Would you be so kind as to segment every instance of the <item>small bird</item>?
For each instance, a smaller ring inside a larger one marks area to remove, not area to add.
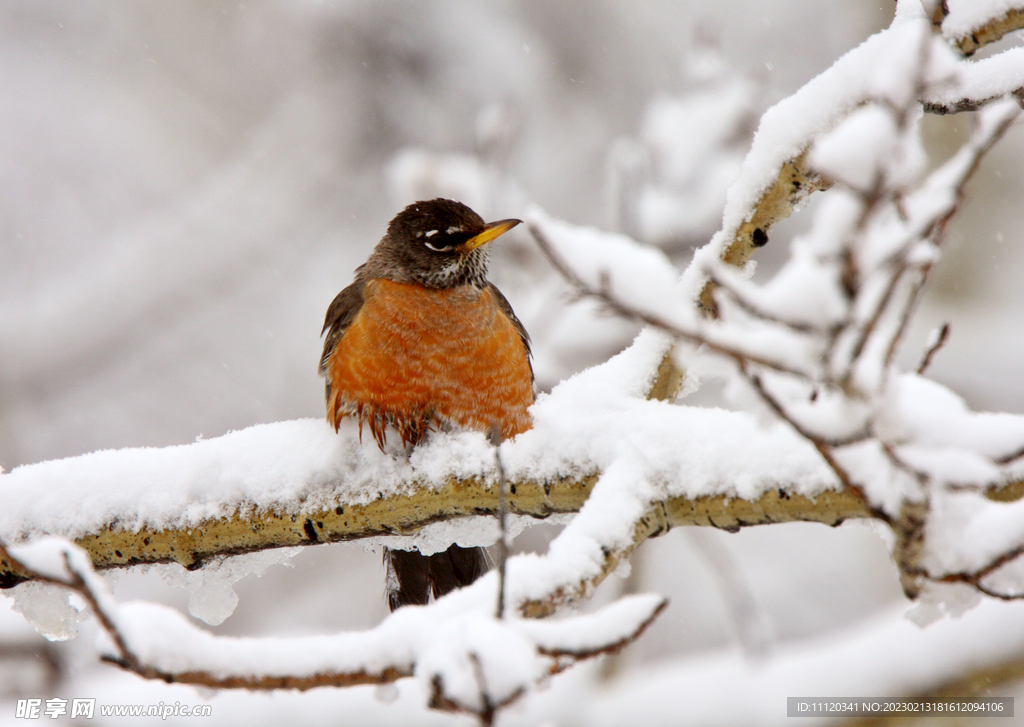
[[[329,307],[321,334],[327,333],[318,372],[326,378],[327,421],[337,429],[343,417],[356,416],[361,436],[364,423],[383,452],[389,435],[397,435],[406,451],[423,441],[430,431],[472,430],[498,434],[505,440],[532,427],[529,409],[535,398],[529,336],[502,293],[487,278],[489,243],[521,222],[513,218],[487,224],[472,209],[457,201],[438,199],[411,204],[395,216],[367,262],[356,269],[354,282],[339,293]],[[391,611],[407,604],[427,604],[431,591],[435,598],[475,580],[488,569],[484,549],[453,547],[428,557],[414,551],[385,550],[388,601]]]

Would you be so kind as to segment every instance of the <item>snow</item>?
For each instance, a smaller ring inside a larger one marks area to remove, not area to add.
[[[20,546],[7,547],[9,554],[28,568],[46,578],[61,580],[66,578],[69,565],[78,569],[91,569],[91,562],[85,553],[77,548],[70,548],[65,540],[57,537],[40,537],[30,547]]]
[[[645,623],[664,602],[657,596],[632,596],[590,615],[546,622],[540,628],[535,621],[514,619],[498,620],[493,617],[496,572],[492,572],[469,588],[457,592],[429,606],[401,608],[371,631],[309,637],[258,639],[214,636],[191,625],[177,612],[155,604],[129,603],[118,605],[115,619],[131,650],[145,663],[169,672],[200,671],[220,676],[239,674],[258,676],[310,676],[323,673],[380,675],[388,668],[411,672],[429,689],[436,675],[443,680],[445,694],[475,709],[483,686],[495,701],[505,700],[517,690],[543,680],[552,665],[545,653],[555,651],[585,652],[617,643]],[[113,655],[113,645],[102,635],[101,651]],[[483,684],[478,680],[476,658],[485,678]]]
[[[545,724],[576,725],[679,724],[681,712],[689,722],[711,725],[775,725],[785,720],[785,696],[892,696],[925,692],[974,668],[1014,659],[1024,645],[1018,625],[1024,616],[1023,604],[987,601],[955,620],[941,618],[924,630],[905,618],[905,606],[896,606],[868,620],[823,636],[791,642],[777,649],[767,658],[752,663],[734,648],[704,652],[630,672],[611,682],[584,665],[553,679],[545,690],[533,693],[525,704],[502,712],[501,722],[512,726]],[[422,711],[429,692],[419,680],[401,680],[388,690],[397,697],[393,702],[380,703],[375,686],[342,690],[320,689],[305,693],[252,694],[231,690],[199,693],[187,687],[142,681],[131,675],[82,681],[82,690],[102,703],[211,703],[215,718],[250,714],[271,724],[286,722],[317,726],[335,724],[340,713],[354,723],[393,725],[409,724],[470,725],[475,721]],[[824,719],[806,718],[800,724],[827,724]],[[521,622],[533,630],[547,622]],[[181,723],[172,716],[166,724]]]
[[[753,499],[778,486],[810,497],[840,485],[818,454],[786,425],[743,413],[683,407],[644,398],[671,340],[649,329],[620,355],[559,384],[533,406],[534,427],[500,448],[508,477],[541,481],[598,473],[592,495],[543,555],[519,555],[508,562],[508,597],[516,603],[574,591],[586,596],[610,556],[630,549],[637,523],[656,501],[714,494]],[[0,495],[8,506],[0,517],[0,538],[23,543],[44,534],[74,538],[101,528],[186,528],[238,513],[305,512],[443,485],[451,477],[495,477],[494,452],[480,433],[435,434],[405,460],[361,444],[356,424],[346,421],[337,435],[323,421],[299,420],[259,426],[175,448],[113,450],[21,467],[0,476]],[[725,326],[701,320],[690,303],[694,281],[719,266],[708,261],[733,234],[782,163],[810,147],[810,166],[854,191],[865,192],[881,181],[889,189],[911,184],[924,164],[913,117],[903,129],[891,110],[911,104],[915,77],[948,73],[948,52],[931,41],[924,18],[901,2],[898,20],[764,115],[753,147],[727,197],[723,228],[683,279],[665,253],[618,235],[568,225],[533,207],[526,216],[586,284],[700,339],[815,375],[821,346],[810,337],[758,320],[722,296]],[[403,609],[373,631],[315,640],[226,640],[198,630],[178,613],[149,603],[117,606],[117,621],[142,659],[169,671],[204,670],[222,674],[243,663],[258,673],[302,676],[330,670],[380,673],[387,665],[412,670],[424,685],[443,682],[446,696],[471,709],[508,699],[525,684],[540,682],[550,666],[538,650],[542,637],[572,643],[609,632],[595,623],[566,621],[521,629],[492,619],[494,575],[426,609]],[[874,439],[843,449],[835,455],[874,504],[895,515],[905,501],[931,496],[933,509],[924,561],[933,574],[977,568],[1024,541],[1020,505],[989,502],[974,492],[949,492],[947,487],[998,484],[1005,475],[991,460],[1024,442],[1024,418],[973,414],[948,390],[914,375],[896,378],[882,399],[853,400],[828,392],[812,401],[807,385],[766,374],[765,387],[792,405],[789,413],[824,436],[842,440],[870,424],[892,444],[892,455],[935,482],[926,492],[914,475],[896,468]],[[780,275],[766,287],[754,286],[741,272],[721,271],[722,280],[776,319],[825,328],[849,317],[835,260],[864,207],[848,192],[837,191]],[[871,230],[858,264],[865,274],[912,250],[923,265],[932,253],[912,245],[954,203],[956,187],[970,164],[970,149],[954,157],[906,200],[907,220],[887,219]],[[291,555],[281,552],[218,560],[197,572],[164,571],[192,590],[189,611],[212,625],[224,621],[238,602],[232,583]],[[498,536],[493,518],[475,517],[429,525],[413,535],[376,538],[365,545],[440,550],[450,544],[487,545]],[[18,593],[19,605],[51,638],[71,636],[77,611],[34,583]],[[873,338],[853,381],[865,391],[875,391],[888,376]],[[970,606],[958,589],[932,589],[917,619]],[[887,288],[885,277],[865,279],[853,320],[866,320]],[[452,179],[482,190],[488,183],[474,158],[450,158]],[[50,572],[63,573],[64,544],[45,543],[25,552]],[[396,161],[393,174],[411,184],[431,159],[411,150]],[[680,111],[667,103],[653,109],[645,133],[653,145],[668,133],[661,125]],[[1004,103],[980,115],[993,128],[1017,112]],[[666,173],[681,176],[693,159],[666,154]],[[649,601],[611,619],[619,626],[634,623]],[[684,346],[678,355],[686,363],[708,354]],[[883,317],[879,330],[896,325]]]
[[[74,638],[78,632],[77,624],[86,618],[85,608],[80,597],[59,584],[69,582],[69,567],[95,585],[103,583],[92,574],[92,564],[87,554],[79,548],[58,537],[41,537],[30,545],[7,546],[7,552],[15,560],[41,576],[57,582],[28,582],[20,584],[11,590],[12,609],[23,614],[36,630],[49,641],[64,641]]]
[[[538,208],[532,208],[527,216],[530,225],[542,234],[556,255],[588,290],[605,294],[618,304],[679,335],[685,341],[705,341],[711,346],[765,361],[786,369],[813,372],[820,356],[819,343],[783,328],[762,326],[726,327],[713,325],[699,315],[697,309],[683,293],[678,282],[679,273],[660,250],[636,243],[620,235],[570,225],[550,218]],[[722,272],[724,279],[743,280],[733,270]],[[751,264],[744,273],[753,271]]]
[[[1017,0],[946,0],[948,14],[942,22],[942,33],[948,40],[954,40],[968,35],[985,25],[991,20],[1003,18],[1010,10],[1021,10],[1021,3]]]
[[[978,413],[970,411],[961,397],[946,387],[923,376],[908,373],[900,376],[893,384],[895,405],[900,412],[901,422],[905,430],[899,434],[920,444],[936,447],[952,447],[970,450],[991,458],[999,458],[1016,451],[1024,440],[1024,417],[1002,413]]]
[[[919,143],[911,145],[912,158],[906,159],[907,144],[902,142],[896,120],[890,111],[876,104],[869,104],[854,111],[832,131],[819,138],[811,148],[808,162],[812,168],[826,177],[865,193],[883,181],[896,187],[910,183],[924,165],[925,155]]]
[[[937,575],[962,572],[970,573],[987,566],[998,557],[1024,544],[1024,501],[1008,502],[993,502],[976,492],[952,492],[933,498],[927,529],[928,548],[924,562],[929,571]]]
[[[139,463],[117,472],[99,453],[93,463],[113,475],[110,480],[146,482],[145,507],[132,509],[143,488],[98,486],[96,481],[78,479],[75,484],[102,497],[103,503],[87,502],[81,512],[54,518],[56,496],[35,504],[41,522],[33,522],[31,505],[15,510],[24,526],[0,530],[15,539],[33,532],[57,532],[73,536],[113,521],[126,528],[192,525],[236,511],[319,507],[340,497],[352,501],[398,492],[413,475],[429,486],[449,476],[489,472],[489,451],[474,434],[437,439],[438,443],[415,453],[409,463],[395,462],[352,445],[351,430],[333,438],[313,421],[273,425],[264,435],[275,441],[253,446],[257,432],[247,430],[238,443],[249,452],[224,468],[198,450],[190,450],[192,493],[168,481],[168,472],[181,469],[156,463],[171,451],[139,453]],[[767,113],[743,169],[742,182],[731,191],[726,217],[755,198],[778,166],[867,95],[898,104],[907,101],[909,72],[893,72],[915,68],[920,61],[916,50],[922,43],[920,14],[904,3],[892,28],[866,42],[789,100]],[[510,465],[525,476],[546,477],[616,465],[659,482],[689,463],[672,462],[663,472],[649,472],[649,463],[627,457],[625,441],[663,450],[662,438],[637,422],[660,410],[645,402],[632,402],[623,424],[638,436],[624,437],[588,407],[586,416],[622,442],[613,447],[604,437],[584,452],[579,443],[597,427],[584,427],[576,414],[572,432],[554,417],[507,454]],[[689,311],[678,292],[675,270],[663,255],[619,237],[571,229],[535,212],[534,221],[555,233],[560,249],[575,261],[586,262],[580,273],[598,287],[605,272],[613,291],[654,310]],[[813,147],[812,162],[834,176],[841,167],[854,176],[851,183],[863,187],[890,156],[895,128],[889,113],[871,104],[855,112]],[[768,311],[800,323],[822,323],[839,318],[844,312],[834,275],[815,275],[813,250],[808,246],[801,265],[796,261],[763,292]],[[487,542],[494,537],[492,524],[484,517],[450,527],[444,523],[426,528],[413,539],[379,539],[389,544],[414,543],[430,552],[453,539],[463,543]],[[753,353],[773,354],[790,362],[805,360],[814,352],[779,334],[747,330],[741,335],[709,334],[719,342],[734,346],[743,341]],[[687,107],[664,100],[652,106],[642,136],[655,147],[678,130],[673,122]],[[450,157],[452,184],[465,182],[467,195],[487,185],[475,157]],[[409,184],[437,159],[409,150],[395,160],[395,178]],[[541,468],[521,466],[522,458],[540,460],[529,441],[540,438],[547,442],[556,430],[565,454]],[[670,144],[664,150],[666,174],[678,177],[692,164],[692,153]],[[745,98],[736,88],[723,89],[727,101],[715,107],[723,119],[734,120],[742,114]],[[736,490],[755,497],[772,477],[760,479],[739,471],[728,480]],[[539,401],[536,415],[540,421],[571,392],[560,387],[547,403]],[[809,288],[819,292],[811,305],[783,291]],[[705,490],[711,472],[697,472],[690,479],[693,491]],[[820,415],[822,426],[837,415],[815,406],[809,416]],[[289,452],[300,454],[311,466],[291,468],[300,458],[287,462]],[[652,496],[639,487],[633,510]],[[46,480],[64,479],[55,464]],[[222,589],[216,601],[230,600],[230,589]],[[328,465],[325,453],[344,453]],[[886,73],[879,72],[877,59],[885,59]],[[935,50],[937,68],[945,56]],[[709,421],[720,415],[700,414]],[[287,463],[275,471],[272,463]],[[205,478],[217,481],[208,487]]]
[[[0,600],[0,638],[6,643],[23,641],[33,636],[37,633],[23,617],[13,608],[14,598]]]
[[[930,581],[924,583],[921,594],[904,616],[918,627],[924,628],[944,617],[958,619],[981,603],[983,596],[976,588],[964,583],[946,583]]]
[[[517,622],[516,628],[547,650],[571,653],[582,653],[592,650],[599,645],[612,643],[614,634],[609,633],[608,625],[612,623],[639,624],[651,618],[652,614],[667,604],[663,598],[652,595],[635,595],[621,598],[593,613],[574,615],[570,618],[555,618],[539,620],[525,619]]]
[[[825,327],[840,322],[847,312],[847,302],[841,290],[838,270],[824,266],[819,255],[819,239],[816,235],[813,242],[799,239],[792,243],[792,259],[759,290],[758,301],[764,312],[780,320],[799,325]],[[730,276],[730,285],[741,292],[749,289],[739,280]],[[730,306],[728,296],[718,296],[724,306]],[[794,290],[801,290],[799,298],[793,295]]]
[[[496,517],[490,516],[467,516],[454,520],[448,520],[425,524],[417,533],[409,535],[376,536],[359,539],[358,544],[363,548],[372,552],[379,552],[382,547],[401,549],[415,548],[427,556],[447,549],[452,543],[465,547],[481,546],[486,547],[498,541],[500,537],[500,526]],[[514,538],[537,522],[532,517],[513,514],[508,514],[506,526],[510,538]],[[562,514],[554,513],[545,518],[545,522],[551,524],[565,524],[571,519],[572,514]]]
[[[1024,647],[1024,634],[1018,626],[1024,615],[1024,604],[987,601],[957,620],[945,619],[923,629],[904,618],[904,607],[897,607],[857,626],[824,637],[785,645],[767,659],[751,662],[734,649],[679,660],[659,668],[649,669],[610,684],[576,674],[577,684],[565,685],[566,693],[584,693],[563,708],[564,696],[557,687],[531,703],[529,711],[511,724],[529,724],[547,718],[566,725],[677,725],[683,717],[687,723],[705,725],[776,725],[786,722],[786,697],[881,697],[925,693],[973,669],[1015,659]],[[834,717],[801,717],[800,725],[831,725]]]
[[[679,272],[664,253],[657,248],[638,244],[626,236],[572,225],[553,219],[537,206],[528,208],[526,219],[530,225],[540,229],[555,247],[564,260],[572,260],[572,268],[581,281],[594,291],[606,288],[614,297],[624,297],[643,309],[671,309],[678,308],[664,303],[680,299],[677,289]],[[681,306],[682,312],[675,313],[677,318],[689,309]]]
[[[357,468],[359,464],[377,459],[384,468],[391,462],[369,447],[360,448],[352,426],[344,430],[347,436],[336,437],[323,421],[304,420],[259,426],[191,444],[160,449],[146,448],[96,452],[91,454],[16,468],[0,478],[0,488],[11,504],[0,517],[0,532],[6,543],[22,540],[34,532],[45,532],[73,538],[114,522],[124,529],[175,527],[194,527],[208,519],[222,517],[241,509],[283,507],[316,496],[315,482],[332,476],[342,483],[346,480],[338,465]],[[368,500],[374,495],[366,491],[363,495]]]
[[[636,141],[619,139],[609,155],[617,167],[626,200],[618,200],[618,206],[634,203],[636,220],[619,220],[618,229],[638,236],[641,240],[670,247],[682,241],[701,240],[713,232],[719,220],[726,190],[738,175],[749,126],[755,121],[759,90],[752,80],[729,73],[723,58],[710,49],[691,54],[687,68],[696,87],[681,96],[658,95],[647,105]]]
[[[116,28],[169,70],[175,96],[145,73],[146,86],[89,83],[74,44],[97,36],[115,51],[121,42],[95,12],[84,36],[61,10],[24,13],[4,51],[11,113],[52,128],[51,137],[27,135],[6,119],[11,248],[0,253],[4,276],[1,456],[8,465],[90,451],[99,446],[178,442],[252,423],[312,416],[322,410],[315,373],[317,317],[400,203],[385,200],[379,170],[388,169],[395,197],[434,188],[505,216],[522,216],[507,174],[520,173],[531,198],[568,220],[599,220],[601,168],[609,136],[640,122],[637,144],[661,182],[640,187],[638,203],[640,237],[675,252],[710,233],[743,160],[751,101],[728,82],[675,97],[677,69],[667,68],[689,33],[662,10],[689,17],[677,2],[583,13],[551,3],[529,11],[436,4],[396,16],[364,4],[248,7],[244,24],[213,17],[212,46],[289,59],[285,80],[240,65],[244,86],[231,88],[222,60],[171,29],[146,37],[136,14]],[[493,474],[494,452],[476,435],[437,436],[409,462],[384,459],[346,428],[337,436],[319,421],[299,420],[250,429],[175,451],[124,451],[29,468],[0,477],[2,539],[114,526],[187,525],[242,510],[311,508],[398,492],[411,477],[430,488],[448,473]],[[603,548],[624,544],[629,518],[674,490],[757,496],[766,473],[836,486],[817,458],[757,402],[750,414],[680,411],[640,399],[664,346],[647,334],[614,372],[591,372],[538,402],[539,436],[507,443],[502,457],[521,473],[602,473],[594,499],[544,559],[512,561],[520,594],[573,582],[604,560]],[[926,585],[917,621],[965,612],[960,623],[935,623],[918,642],[887,622],[836,639],[787,646],[758,671],[733,652],[698,653],[651,676],[630,653],[624,683],[577,671],[558,677],[522,711],[503,711],[503,724],[675,723],[717,711],[725,724],[778,724],[782,691],[824,686],[835,692],[931,688],[971,666],[963,647],[980,641],[978,663],[1019,652],[1019,615],[998,617],[968,585]],[[851,447],[873,500],[896,512],[903,497],[929,496],[934,508],[924,561],[933,573],[976,567],[1021,541],[1019,507],[947,489],[992,480],[991,460],[1019,450],[1021,418],[975,413],[948,389],[877,367],[854,382],[889,382],[859,400],[764,375],[800,421],[829,436],[849,433],[867,416],[896,454],[938,480],[924,486],[895,477],[879,447]],[[287,724],[474,724],[475,720],[425,711],[430,685],[412,678],[387,687],[272,694],[217,692],[146,682],[105,667],[81,670],[81,652],[55,696],[96,695],[107,702],[212,701],[216,723]],[[937,377],[1001,410],[1016,408],[1012,296],[994,316],[970,297],[996,224],[1013,240],[1014,223],[993,222],[997,200],[1016,193],[1013,146],[1001,161],[1006,180],[975,188],[984,210],[962,245],[968,260],[938,291],[957,290],[953,342],[940,353]],[[730,221],[746,215],[782,156],[834,142],[832,162],[811,161],[859,187],[886,163],[883,126],[847,127],[880,106],[856,97],[857,80],[834,73],[760,133],[755,151],[729,201]],[[761,69],[764,97],[784,95],[879,19],[876,8],[775,5],[762,25],[753,4],[720,5],[723,56]],[[597,303],[561,304],[565,286],[541,273],[522,227],[503,286],[537,343],[539,381],[546,390],[570,372],[623,348],[635,329],[600,313]],[[840,187],[820,197],[819,213],[782,272],[761,288],[730,275],[727,282],[773,316],[820,328],[847,317],[839,255],[865,207]],[[540,636],[496,630],[485,594],[478,613],[456,613],[427,671],[448,676],[460,699],[479,704],[470,648],[481,643],[480,665],[496,695],[538,672],[525,648]],[[858,576],[836,563],[832,573],[782,565],[777,540],[763,540],[759,580],[804,578],[832,598],[776,586],[780,632],[829,627],[897,596],[889,571],[874,565],[868,607],[857,601]],[[1016,50],[962,63],[940,50],[931,53],[926,100],[981,100],[1022,86],[1023,56]],[[281,610],[302,599],[305,632],[316,631],[317,610],[345,615],[361,593],[379,594],[379,567],[372,581],[342,588],[311,571],[296,593],[268,593],[261,624],[240,613],[228,630],[251,634],[290,628]],[[889,99],[905,96],[921,3],[901,1],[894,31],[847,64]],[[197,588],[192,610],[215,622],[231,608],[234,575],[262,567],[264,554],[224,560],[187,574],[174,564],[150,570]],[[494,518],[474,517],[371,543],[437,549],[449,542],[486,544],[496,537]],[[914,266],[936,262],[939,250],[894,224],[862,250],[862,271],[902,254]],[[605,256],[617,294],[688,312],[689,300],[668,275],[665,297],[634,280],[619,260],[637,251],[623,238],[623,253]],[[671,539],[650,543],[698,613],[714,613],[715,594],[704,593]],[[167,129],[210,127],[199,153],[178,137],[131,124],[145,104],[179,111]],[[682,625],[655,650],[660,657],[715,640],[677,608],[666,615]],[[732,364],[682,345],[676,359],[712,380],[698,400],[709,400]],[[947,209],[953,185],[945,182],[905,202],[918,228]],[[943,34],[998,9],[1007,3],[951,0]],[[497,156],[479,141],[503,135],[495,97],[517,106],[527,133],[502,140]],[[734,330],[763,326],[722,295],[719,303]],[[521,627],[587,635],[595,624],[523,622]],[[1014,563],[989,576],[985,584],[1016,594]],[[40,623],[58,607],[39,593],[27,597]],[[809,525],[829,555],[844,532]],[[265,53],[266,16],[281,19],[271,34],[288,53]],[[68,611],[44,630],[55,635],[81,614],[59,595]],[[772,254],[789,232],[779,226],[759,263],[772,270]],[[984,293],[1015,289],[1005,271]],[[648,558],[628,585],[651,583]],[[61,86],[74,86],[90,104],[70,103]],[[900,36],[907,50],[894,59],[883,51]],[[996,470],[1001,480],[1021,475],[1020,462]],[[508,682],[491,668],[509,651]],[[352,550],[324,546],[306,553],[319,558]],[[776,337],[758,350],[775,354],[789,344]],[[534,61],[525,73],[502,49]],[[608,17],[615,43],[596,42]],[[117,160],[104,176],[89,157]],[[782,526],[741,534],[775,539]],[[1013,271],[1012,244],[996,260]],[[154,613],[154,639],[171,616]],[[0,723],[14,722],[9,700],[0,711]],[[277,83],[294,99],[283,111]],[[110,201],[137,195],[136,208]],[[937,627],[947,642],[927,646]],[[791,362],[815,352],[793,348]],[[178,180],[163,162],[178,160]]]
[[[698,89],[682,98],[660,96],[653,99],[647,109],[640,131],[640,138],[647,143],[660,160],[661,170],[667,182],[679,184],[687,182],[708,154],[708,148],[726,145],[738,132],[738,128],[752,112],[751,104],[755,91],[751,84],[741,79],[704,89]]]
[[[629,545],[636,522],[653,502],[671,497],[722,494],[753,499],[778,486],[810,496],[839,485],[809,444],[778,423],[766,428],[744,413],[681,407],[642,398],[668,345],[666,336],[648,330],[625,352],[565,382],[534,405],[535,428],[502,445],[502,460],[509,479],[546,480],[602,472],[587,503],[551,545],[548,556],[520,556],[509,561],[511,601],[540,598],[598,575],[607,552]],[[379,494],[405,492],[413,481],[425,487],[443,483],[451,476],[493,476],[494,453],[481,434],[435,435],[405,462],[360,445],[354,427],[344,427],[338,436],[323,422],[301,421],[259,426],[219,438],[161,450],[122,450],[17,468],[0,479],[0,488],[10,507],[4,511],[6,541],[30,539],[38,533],[62,533],[69,538],[113,522],[151,527],[201,527],[200,514],[331,507],[340,502],[366,502]],[[237,601],[230,584],[244,575],[290,555],[286,553],[227,559],[182,578],[194,589],[189,611],[212,624],[225,620]],[[439,550],[452,542],[487,545],[498,537],[492,519],[471,518],[439,524],[410,537],[379,539],[391,546]],[[132,493],[145,505],[135,514],[126,509]],[[139,483],[162,494],[148,498]],[[739,442],[745,457],[734,456]],[[98,506],[107,497],[108,510]]]

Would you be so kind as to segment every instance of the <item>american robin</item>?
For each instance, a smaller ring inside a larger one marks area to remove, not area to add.
[[[437,199],[413,203],[396,215],[366,263],[356,269],[354,282],[339,293],[329,307],[322,333],[327,334],[318,372],[326,378],[327,419],[337,430],[342,417],[356,416],[361,436],[364,423],[383,452],[388,434],[397,435],[406,451],[421,442],[431,430],[497,431],[506,439],[532,427],[528,407],[535,401],[529,337],[503,294],[486,279],[489,243],[521,222],[514,218],[486,224],[480,216],[459,201]],[[408,604],[426,604],[431,591],[436,598],[479,577],[488,567],[483,549],[452,546],[447,551],[426,557],[415,551],[385,550],[388,598],[391,611]]]

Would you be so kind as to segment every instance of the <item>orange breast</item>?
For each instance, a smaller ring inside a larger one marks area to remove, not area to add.
[[[404,443],[417,443],[429,428],[450,425],[485,431],[496,425],[506,438],[531,428],[531,421],[527,409],[533,402],[532,376],[525,346],[511,320],[501,311],[490,291],[468,288],[437,290],[385,280],[371,280],[364,289],[364,305],[339,342],[330,359],[327,372],[332,388],[327,417],[336,427],[339,417],[353,415],[368,423],[378,444],[383,445],[386,426],[396,427]]]

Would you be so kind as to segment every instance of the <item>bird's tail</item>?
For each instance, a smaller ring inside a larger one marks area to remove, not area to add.
[[[453,545],[444,551],[426,557],[417,551],[394,550],[385,547],[384,558],[387,571],[386,587],[388,602],[391,612],[405,605],[425,605],[431,593],[438,598],[457,588],[470,584],[488,570],[488,561],[485,550],[479,547],[467,548]]]

